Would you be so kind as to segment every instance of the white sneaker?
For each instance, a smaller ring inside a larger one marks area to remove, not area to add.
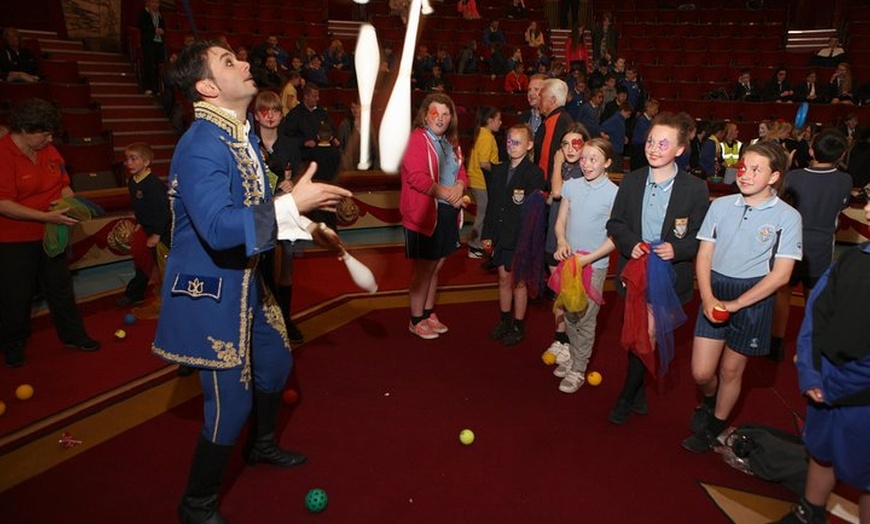
[[[552,343],[546,351],[554,356],[556,364],[563,364],[571,360],[569,344],[558,341],[553,341]]]
[[[559,378],[564,378],[569,373],[572,362],[570,361],[564,364],[559,364],[553,371],[553,375]]]
[[[574,393],[585,383],[585,379],[582,373],[574,371],[569,371],[562,380],[559,385],[559,391],[566,393]]]

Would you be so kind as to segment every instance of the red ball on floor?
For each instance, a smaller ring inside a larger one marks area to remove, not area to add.
[[[295,404],[298,400],[298,393],[293,389],[288,389],[283,392],[282,398],[284,403],[288,405]]]

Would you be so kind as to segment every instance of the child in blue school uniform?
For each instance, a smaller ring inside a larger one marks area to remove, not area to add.
[[[635,270],[644,258],[649,262],[653,256],[669,264],[673,272],[672,295],[664,289],[655,297],[657,302],[675,297],[684,305],[693,297],[694,285],[692,266],[699,242],[696,237],[709,205],[707,183],[676,167],[676,160],[689,145],[689,133],[695,124],[687,113],[664,112],[657,115],[644,135],[641,151],[648,165],[625,175],[620,184],[606,231],[613,240],[619,253],[616,288],[626,299],[626,313],[623,317],[624,333],[628,360],[622,389],[608,416],[610,423],[625,425],[632,414],[645,415],[649,413],[644,386],[647,371],[661,377],[668,371],[666,366],[656,366],[656,354],[661,365],[668,360],[661,350],[666,345],[673,349],[673,331],[678,312],[665,311],[657,327],[653,313],[651,326],[637,320],[646,312],[649,301],[645,293],[628,292],[638,289],[639,278]],[[644,342],[638,328],[651,328],[648,342]]]
[[[691,418],[690,426],[693,434],[682,442],[683,447],[691,452],[700,453],[710,450],[724,428],[740,395],[743,373],[750,356],[766,355],[769,351],[773,309],[777,289],[788,282],[796,261],[802,259],[801,216],[796,210],[778,198],[776,191],[782,182],[789,160],[784,149],[776,143],[762,142],[747,147],[738,166],[737,183],[740,193],[719,198],[711,204],[697,237],[701,241],[696,260],[696,275],[702,303],[697,316],[692,357],[692,374],[704,397]],[[725,320],[717,320],[714,308],[725,309],[731,316]]]
[[[870,438],[870,339],[859,325],[865,321],[870,302],[870,243],[864,243],[847,251],[820,277],[809,298],[798,338],[797,368],[800,390],[809,400],[803,434],[803,439],[810,456],[806,487],[803,496],[791,512],[779,520],[778,524],[824,524],[826,520],[825,504],[838,479],[861,491],[859,502],[860,522],[870,522],[870,455],[867,444]],[[864,207],[865,219],[870,223],[870,202]]]
[[[585,310],[578,312],[565,312],[566,331],[569,341],[569,359],[554,370],[554,375],[562,378],[558,389],[565,393],[575,393],[585,382],[585,374],[595,340],[597,317],[601,304],[591,297],[601,295],[609,264],[609,256],[616,246],[607,234],[606,224],[609,219],[618,188],[606,175],[613,162],[614,150],[608,139],[594,138],[584,144],[579,153],[579,164],[583,177],[566,179],[562,187],[562,199],[555,225],[555,232],[557,240],[556,260],[566,261],[576,256],[578,264],[581,268],[591,267],[589,283],[594,290],[586,288],[589,298]],[[565,161],[570,161],[573,152],[567,152]]]
[[[499,322],[491,333],[491,338],[507,346],[517,345],[524,337],[524,319],[526,312],[529,292],[524,280],[517,278],[514,263],[515,254],[520,246],[523,229],[522,212],[524,205],[531,200],[533,193],[543,191],[545,184],[543,171],[528,159],[534,145],[531,129],[527,124],[516,124],[507,131],[507,144],[508,162],[494,165],[488,185],[488,206],[484,221],[482,236],[482,247],[492,254],[492,264],[498,268],[499,282],[499,305],[501,313]],[[543,240],[543,221],[539,237]]]

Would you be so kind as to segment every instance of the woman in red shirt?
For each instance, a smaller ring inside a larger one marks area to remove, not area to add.
[[[66,215],[70,208],[51,205],[58,200],[74,196],[61,156],[51,144],[53,134],[60,126],[60,114],[52,104],[43,100],[31,99],[20,103],[11,113],[7,122],[11,132],[0,140],[0,186],[0,290],[0,348],[5,352],[5,362],[8,367],[18,367],[24,364],[24,346],[30,334],[31,304],[38,288],[42,288],[59,338],[67,347],[88,351],[99,350],[100,344],[88,336],[77,308],[65,252],[53,257],[47,254],[43,245],[46,223],[72,227],[79,221]]]

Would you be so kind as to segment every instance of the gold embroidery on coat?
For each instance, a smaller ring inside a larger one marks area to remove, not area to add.
[[[285,347],[289,351],[293,351],[287,333],[282,312],[274,296],[268,288],[262,285],[263,295],[263,312],[267,323],[280,334]]]
[[[241,381],[247,390],[251,381],[250,346],[251,314],[248,302],[250,289],[250,281],[253,270],[256,266],[256,256],[253,261],[249,260],[248,266],[243,272],[241,292],[241,302],[239,308],[240,315],[239,322],[240,326],[239,337],[239,343],[240,357],[243,363],[243,368],[241,372]]]
[[[231,141],[222,136],[220,138],[228,147],[236,162],[236,167],[242,179],[242,185],[244,192],[244,199],[243,204],[248,207],[262,202],[265,195],[261,188],[260,179],[256,166],[260,159],[253,159],[249,156],[247,139],[241,142]]]
[[[187,288],[188,293],[195,297],[199,296],[203,293],[204,283],[197,278],[193,278],[195,279],[191,281],[188,281]]]
[[[231,369],[237,367],[240,363],[225,362],[220,360],[202,358],[200,357],[192,357],[188,355],[182,355],[165,350],[152,344],[152,353],[168,361],[193,367],[215,369]]]
[[[245,122],[235,119],[225,111],[210,103],[200,101],[193,104],[195,119],[203,119],[217,126],[238,141],[245,141],[247,138],[245,132]]]
[[[239,349],[236,348],[232,342],[218,340],[210,336],[206,336],[207,340],[212,343],[212,349],[216,352],[218,360],[236,365],[242,363],[241,355]]]

